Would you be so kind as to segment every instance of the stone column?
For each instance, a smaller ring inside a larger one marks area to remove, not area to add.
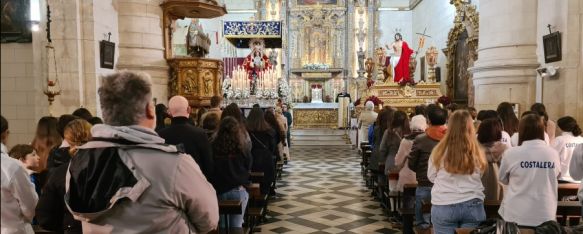
[[[479,32],[478,59],[475,64],[470,70],[473,74],[473,81],[475,88],[475,108],[480,109],[495,109],[500,102],[506,101],[520,104],[520,112],[526,110],[535,100],[535,89],[536,69],[539,65],[536,54],[537,42],[537,1],[527,0],[515,0],[511,1],[499,0],[479,1],[480,27]]]
[[[119,59],[116,66],[117,70],[121,70],[125,69],[130,70],[146,72],[152,77],[153,89],[153,97],[159,101],[165,103],[168,98],[168,92],[167,88],[168,80],[168,67],[164,55],[163,33],[162,26],[162,9],[159,5],[162,0],[146,1],[118,0]]]

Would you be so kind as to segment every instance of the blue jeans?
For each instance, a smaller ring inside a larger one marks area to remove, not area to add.
[[[430,218],[430,214],[423,214],[422,211],[422,201],[429,202],[430,202],[431,198],[431,191],[432,187],[422,187],[418,186],[416,189],[415,200],[415,226],[419,226],[424,229],[430,228],[429,227],[431,219]]]
[[[249,198],[249,194],[247,192],[244,187],[241,186],[226,192],[218,195],[218,201],[227,200],[241,200],[242,204],[242,210],[241,215],[229,215],[229,227],[242,227],[243,221],[243,215],[245,211]],[[222,214],[220,217],[220,228],[226,228],[225,216],[224,218]]]
[[[432,205],[431,214],[434,232],[436,234],[454,234],[456,228],[476,228],[482,221],[486,220],[486,216],[483,201],[476,198],[471,200],[455,204],[447,205]]]

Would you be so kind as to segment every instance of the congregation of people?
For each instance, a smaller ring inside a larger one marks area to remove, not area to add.
[[[359,137],[370,151],[366,169],[374,176],[378,175],[378,184],[386,184],[390,193],[402,193],[404,185],[416,186],[414,197],[414,224],[417,231],[431,230],[435,233],[454,234],[457,228],[476,228],[487,219],[483,201],[501,201],[498,214],[504,221],[515,223],[522,228],[534,228],[548,221],[556,221],[557,203],[562,200],[577,200],[583,204],[583,190],[579,187],[578,197],[558,197],[558,185],[564,183],[579,183],[583,177],[583,139],[581,127],[573,117],[567,116],[559,118],[556,122],[550,119],[543,104],[535,103],[529,110],[517,115],[512,104],[505,102],[499,104],[497,110],[482,110],[478,112],[473,108],[461,108],[453,104],[444,107],[440,104],[420,105],[409,116],[404,112],[384,105],[376,114],[373,102],[368,102],[359,117],[360,129]],[[426,203],[431,203],[430,212],[424,212],[423,208]],[[402,222],[397,211],[392,219]],[[384,171],[379,171],[379,165],[384,166]]]
[[[247,188],[251,183],[250,172],[263,172],[260,188],[261,194],[275,194],[276,162],[289,159],[289,139],[292,120],[285,104],[279,102],[274,109],[254,106],[246,118],[239,105],[232,103],[221,110],[222,98],[218,96],[210,98],[210,109],[201,109],[194,115],[187,99],[181,96],[170,97],[167,105],[152,103],[152,84],[147,74],[124,71],[105,76],[98,91],[103,119],[93,116],[85,107],[59,117],[43,117],[38,121],[36,133],[31,142],[10,142],[10,123],[1,116],[2,164],[2,215],[1,233],[34,233],[33,225],[56,233],[204,233],[221,228],[242,227],[249,196]],[[240,200],[242,209],[239,215],[219,216],[219,202],[223,200]],[[8,141],[14,146],[7,149]]]

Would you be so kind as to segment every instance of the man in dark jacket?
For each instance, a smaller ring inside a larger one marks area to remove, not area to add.
[[[182,96],[174,96],[169,100],[168,109],[170,115],[172,116],[171,125],[163,129],[158,132],[159,136],[165,139],[165,143],[168,144],[177,145],[177,148],[192,156],[199,166],[204,175],[209,178],[212,168],[212,157],[211,146],[204,130],[188,123],[188,119],[190,111],[190,107],[186,98]]]
[[[293,118],[291,113],[289,112],[287,104],[282,104],[282,113],[287,120],[287,124],[288,126],[286,135],[287,137],[287,146],[290,147],[291,147],[291,130],[293,122]]]
[[[445,135],[446,129],[447,111],[436,105],[429,105],[427,108],[427,113],[429,125],[424,134],[417,136],[413,142],[412,149],[409,155],[408,167],[416,173],[416,178],[418,183],[416,191],[416,206],[415,204],[416,225],[421,229],[427,229],[430,225],[430,221],[429,214],[422,214],[422,201],[430,201],[431,197],[431,191],[433,184],[428,180],[427,173],[429,158],[433,149]]]

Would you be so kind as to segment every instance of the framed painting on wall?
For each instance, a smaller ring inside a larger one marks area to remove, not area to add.
[[[320,4],[324,5],[329,4],[337,4],[337,1],[339,0],[297,0],[298,5],[313,5]]]
[[[114,68],[115,50],[115,43],[103,40],[101,41],[100,42],[100,67],[103,68],[107,68],[112,69]]]
[[[549,63],[559,61],[563,60],[562,59],[561,38],[561,33],[557,31],[543,36],[544,54],[545,59],[545,63]]]
[[[9,43],[14,42],[23,43],[32,41],[32,36],[30,28],[30,5],[29,0],[0,0],[0,18],[1,16],[0,25],[0,43]]]

